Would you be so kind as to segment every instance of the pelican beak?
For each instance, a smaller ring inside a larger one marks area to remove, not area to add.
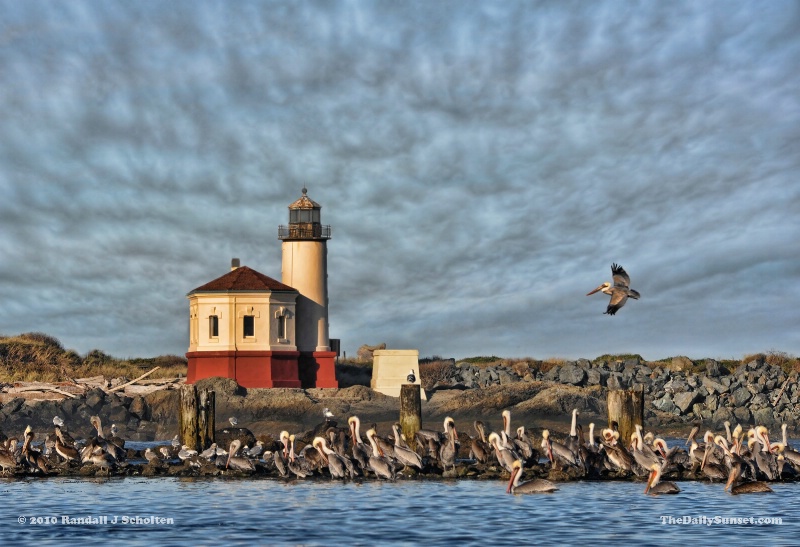
[[[588,293],[587,293],[586,297],[587,296],[591,295],[601,290],[605,287],[604,285],[600,285],[595,289]]]
[[[511,475],[507,488],[506,493],[511,493],[512,487],[516,474],[520,472],[520,469],[516,468],[514,470],[513,468]]]
[[[708,457],[709,451],[710,453],[711,448],[710,446],[706,446],[701,465],[700,469],[703,470]]]
[[[230,460],[232,455],[229,450],[228,458],[226,462],[226,469],[228,469]]]
[[[733,469],[732,469],[729,475],[729,477],[725,487],[725,491],[727,491],[731,486],[734,480],[734,478],[735,474]]]
[[[652,486],[652,483],[654,479],[656,474],[656,470],[652,470],[648,478],[648,480],[646,484],[646,489],[645,487],[644,493],[647,494]]]

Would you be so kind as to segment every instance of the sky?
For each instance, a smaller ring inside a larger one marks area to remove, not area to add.
[[[119,358],[182,354],[188,350],[188,292],[228,272],[232,258],[277,280],[282,276],[278,226],[288,222],[288,207],[306,187],[333,231],[328,246],[329,333],[351,357],[362,344],[419,350],[420,356],[591,359],[606,353],[638,353],[650,361],[678,355],[738,359],[755,352],[800,353],[800,8],[798,1],[707,2],[303,1],[70,1],[0,1],[0,335],[45,332],[81,354],[97,349]],[[610,264],[621,263],[641,296],[613,316],[604,315],[609,297],[585,294],[611,277]]]

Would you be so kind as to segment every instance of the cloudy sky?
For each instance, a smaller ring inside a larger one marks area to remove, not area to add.
[[[674,356],[734,358],[762,350],[800,354],[800,7],[795,1],[735,2],[473,2],[449,1],[199,2],[65,2],[1,0],[0,43],[0,335],[44,331],[82,354],[96,348],[121,358],[185,353],[188,346],[188,291],[228,272],[231,258],[280,280],[280,243],[276,233],[305,184],[333,232],[329,253],[330,331],[350,356],[364,343],[419,350],[421,356],[586,357],[634,351],[651,360]],[[611,262],[623,264],[641,296],[612,317],[603,314],[609,297],[585,294],[610,277]]]

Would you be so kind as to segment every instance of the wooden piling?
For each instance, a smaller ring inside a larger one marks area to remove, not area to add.
[[[421,428],[421,386],[418,384],[401,384],[400,403],[400,415],[399,419],[401,431],[410,446],[414,446],[416,434]]]
[[[643,427],[644,405],[644,390],[609,390],[607,398],[608,418],[608,427],[613,429],[613,424],[616,423],[620,434],[619,442],[626,446],[630,441],[631,435],[635,430],[637,423]]]
[[[180,393],[179,425],[180,431],[179,437],[182,445],[186,445],[188,449],[201,451],[209,447],[214,441],[215,417],[215,393],[206,389],[202,390],[198,393],[195,384],[188,384],[181,387]]]
[[[205,389],[198,394],[198,434],[199,450],[204,450],[209,447],[215,442],[215,392]]]

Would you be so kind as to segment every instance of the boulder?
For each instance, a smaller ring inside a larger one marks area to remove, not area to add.
[[[721,383],[715,381],[709,377],[703,376],[701,379],[702,385],[708,390],[709,394],[724,393],[728,391],[728,387],[727,387]]]
[[[707,359],[705,362],[706,375],[711,378],[714,378],[722,375],[724,369],[719,363],[712,359]]]
[[[686,414],[693,404],[696,402],[698,395],[695,391],[684,392],[678,393],[673,396],[673,401],[676,407],[679,409],[682,414]]]
[[[766,407],[761,409],[753,411],[753,418],[756,424],[765,425],[763,426],[769,427],[775,424],[775,419],[774,414],[771,408]]]
[[[670,395],[666,394],[660,399],[653,401],[653,406],[660,411],[672,414],[676,412],[677,408],[674,403]]]
[[[568,364],[561,368],[559,375],[559,380],[561,383],[575,385],[583,385],[587,376],[586,372],[582,369],[572,364]]]
[[[748,408],[744,407],[741,407],[734,409],[733,414],[736,419],[740,423],[744,425],[746,424],[750,424],[751,420],[751,414]]]
[[[752,395],[748,389],[743,387],[740,387],[733,392],[731,401],[734,407],[741,407],[751,399]]]
[[[682,356],[678,356],[673,358],[669,364],[667,365],[670,370],[675,371],[684,371],[689,370],[693,366],[693,362],[688,357]]]

